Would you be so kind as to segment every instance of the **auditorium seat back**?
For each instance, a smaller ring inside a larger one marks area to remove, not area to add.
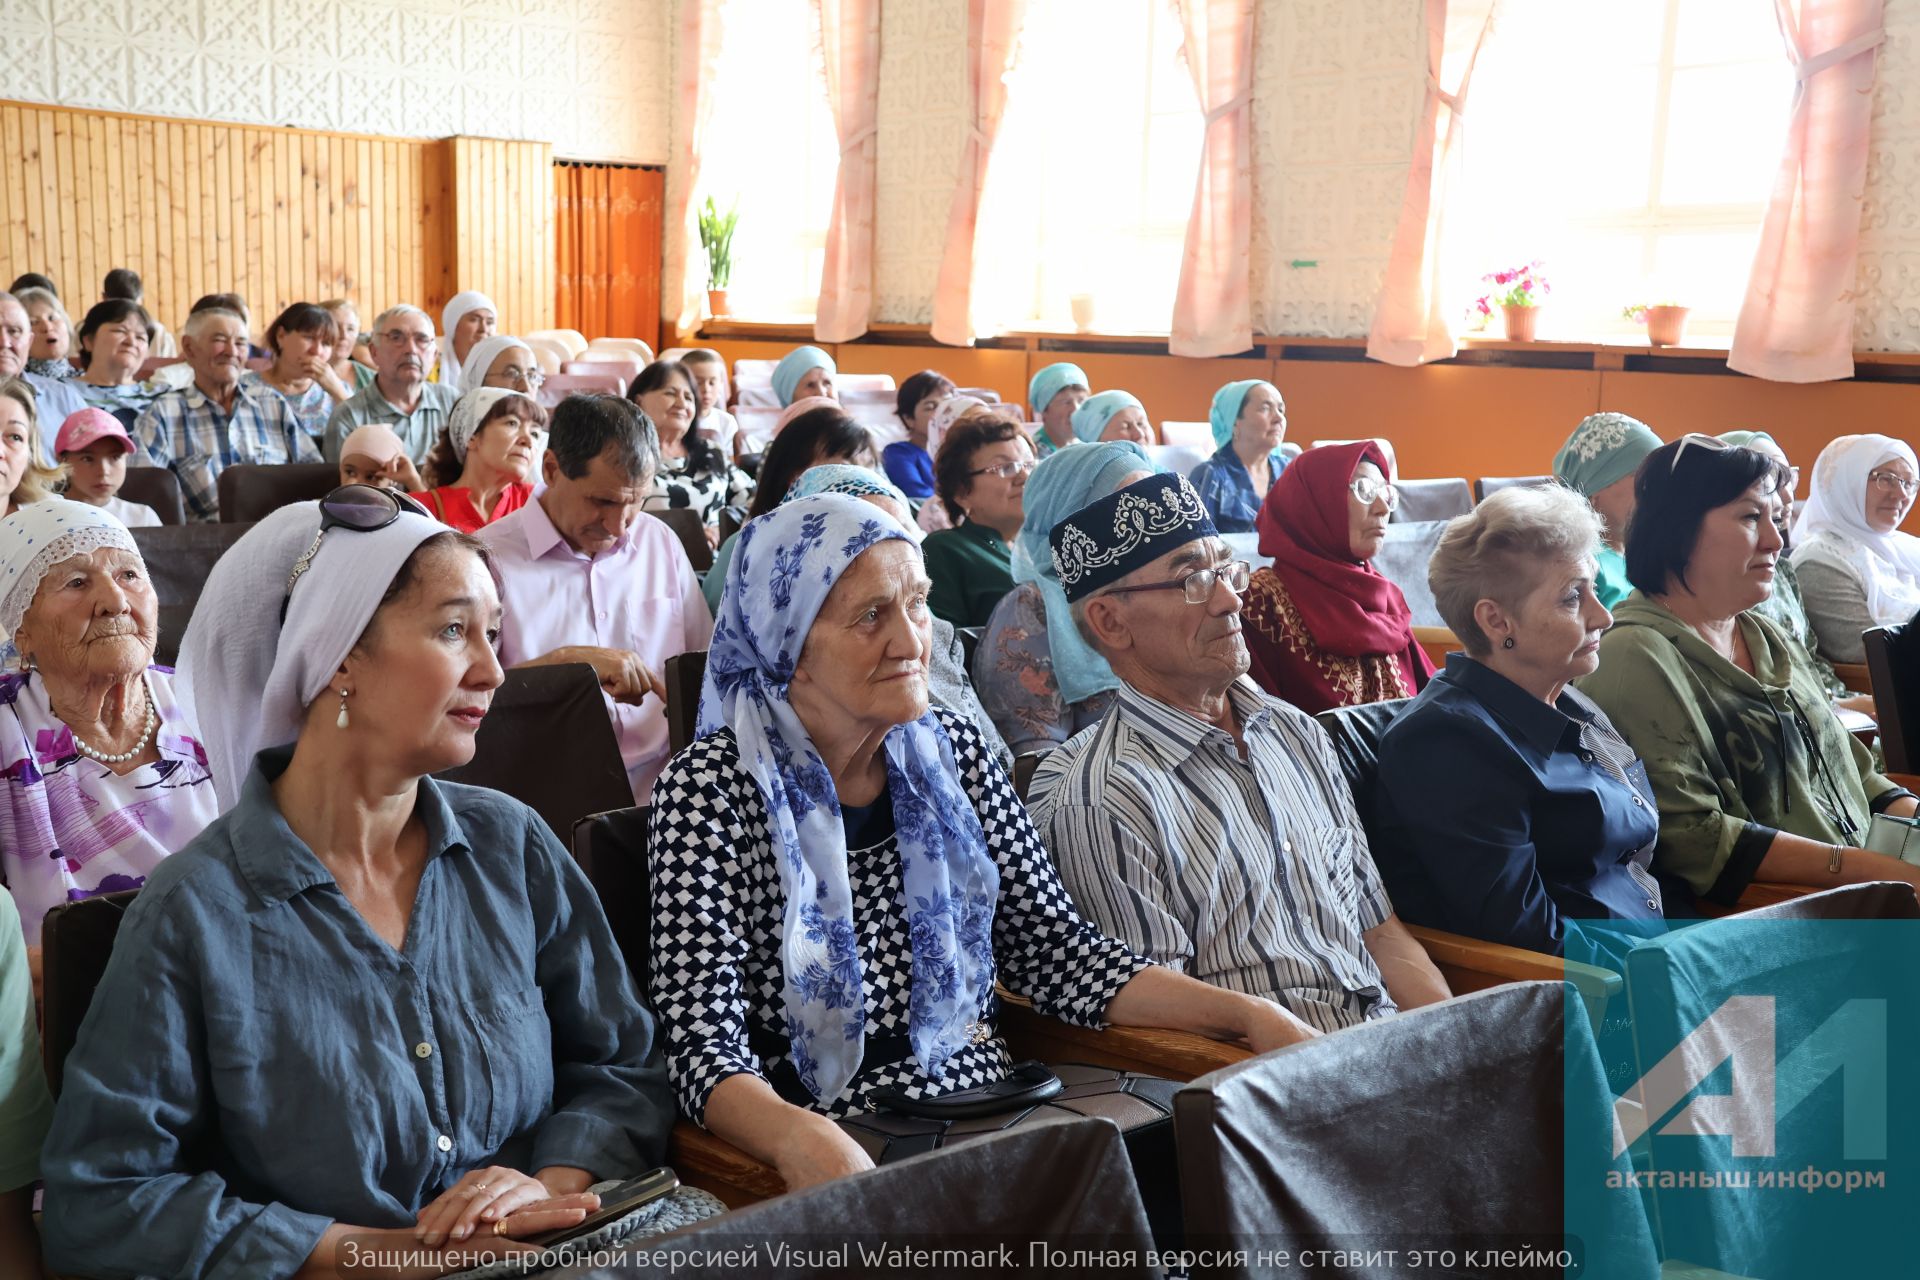
[[[564,845],[569,841],[575,823],[582,817],[632,804],[633,795],[604,695],[592,667],[581,663],[509,669],[476,736],[475,756],[469,763],[439,775],[442,780],[492,788],[521,801],[536,811]]]
[[[699,704],[707,653],[703,650],[673,655],[667,659],[663,674],[666,690],[665,699],[670,751],[676,753],[695,741]]]
[[[545,379],[537,394],[538,403],[550,411],[570,394],[608,394],[624,396],[628,382],[621,378],[618,371],[581,374],[554,374]]]
[[[221,522],[253,524],[283,506],[322,498],[340,485],[338,465],[325,463],[295,463],[273,465],[231,464],[219,473],[217,488]]]
[[[617,372],[624,386],[629,386],[645,364],[632,353],[621,351],[589,351],[561,365],[560,373],[570,375],[591,375]]]
[[[1508,488],[1519,487],[1548,486],[1555,483],[1555,479],[1552,475],[1540,476],[1512,477],[1479,477],[1473,482],[1475,504],[1482,502],[1492,494]]]
[[[1862,636],[1886,769],[1904,774],[1920,772],[1920,618],[1902,625],[1867,629]]]
[[[645,514],[663,522],[672,530],[679,541],[695,573],[703,574],[713,565],[714,551],[706,536],[705,525],[699,513],[689,508],[650,509]]]
[[[158,633],[154,661],[163,666],[173,665],[192,613],[215,562],[253,526],[231,523],[189,523],[131,530],[144,562],[158,602]]]
[[[1392,522],[1408,523],[1449,520],[1470,513],[1474,504],[1472,489],[1464,478],[1445,478],[1441,479],[1399,479],[1394,485],[1400,499],[1391,517]]]
[[[1186,476],[1211,454],[1214,450],[1179,444],[1167,443],[1142,446],[1154,465],[1169,473]]]
[[[104,975],[122,919],[139,890],[128,890],[55,905],[42,920],[43,978],[42,1009],[43,1060],[50,1089],[58,1097],[66,1061],[70,1055],[94,993]]]
[[[1371,794],[1377,778],[1379,748],[1386,729],[1412,699],[1398,699],[1353,706],[1337,707],[1316,714],[1316,718],[1329,735],[1352,794],[1356,810],[1364,820],[1370,810]]]
[[[176,474],[168,467],[129,465],[118,496],[126,501],[147,506],[154,510],[163,525],[179,525],[185,523],[185,504],[183,492]]]
[[[588,815],[577,820],[570,836],[573,856],[597,894],[615,940],[625,958],[638,991],[646,996],[650,961],[651,900],[648,861],[650,806],[633,806]]]
[[[643,366],[652,363],[656,357],[651,347],[643,340],[636,338],[603,337],[590,340],[585,355],[600,351],[617,352],[638,359]]]
[[[566,346],[550,339],[528,337],[521,339],[535,355],[536,361],[543,373],[550,377],[559,373],[562,364],[572,358]]]
[[[576,358],[588,348],[588,342],[584,335],[573,329],[545,329],[532,331],[522,336],[529,343],[535,340],[542,340],[555,344],[565,353],[564,358],[569,359]]]
[[[1429,584],[1428,569],[1435,550],[1448,525],[1446,520],[1436,519],[1415,522],[1393,521],[1387,527],[1386,537],[1372,563],[1380,573],[1399,588],[1406,599],[1415,626],[1445,627]]]

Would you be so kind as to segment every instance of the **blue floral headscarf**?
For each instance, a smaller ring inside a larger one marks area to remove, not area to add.
[[[778,362],[771,376],[772,384],[781,407],[787,407],[793,404],[798,383],[813,368],[825,368],[830,375],[837,374],[835,362],[825,351],[810,345],[803,345],[792,350]]]
[[[873,469],[842,463],[824,463],[809,468],[798,478],[783,501],[789,502],[802,498],[828,493],[836,493],[857,497],[869,495],[890,497],[899,502],[904,511],[912,512],[912,504],[895,484]]]
[[[1090,503],[1113,494],[1120,480],[1133,472],[1158,470],[1140,445],[1131,441],[1110,441],[1061,450],[1042,460],[1029,477],[1024,497],[1024,520],[1012,551],[1012,573],[1015,583],[1035,583],[1045,602],[1048,644],[1055,678],[1063,698],[1070,704],[1118,687],[1119,682],[1107,661],[1080,636],[1053,564],[1049,538],[1053,527]]]
[[[753,776],[765,801],[786,903],[782,933],[783,995],[793,1064],[804,1087],[822,1102],[839,1095],[858,1072],[864,1053],[866,1002],[841,811],[831,775],[789,702],[789,689],[808,633],[835,583],[863,552],[882,542],[911,536],[872,504],[843,494],[793,499],[745,526],[713,632],[700,704],[699,733],[732,728],[743,767]],[[971,801],[962,787],[950,740],[930,712],[887,733],[883,746],[902,874],[912,961],[909,1037],[916,1058],[936,1080],[952,1055],[966,1044],[994,985],[992,924],[1000,877]]]

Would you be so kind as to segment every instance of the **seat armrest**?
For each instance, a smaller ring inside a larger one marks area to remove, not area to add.
[[[1624,990],[1622,975],[1605,968],[1507,945],[1480,940],[1423,926],[1408,925],[1409,932],[1419,941],[1456,995],[1513,982],[1542,981],[1568,982],[1576,988],[1595,1028],[1601,1027],[1608,1004]]]
[[[733,1209],[784,1194],[787,1186],[776,1170],[689,1120],[681,1118],[670,1133],[667,1159],[683,1183],[711,1192]]]
[[[1039,1012],[1030,1001],[1003,990],[998,991],[1003,1005],[999,1027],[1015,1060],[1035,1059],[1050,1063],[1076,1062],[1184,1081],[1253,1056],[1249,1048],[1171,1029],[1110,1026],[1100,1032],[1072,1025]]]

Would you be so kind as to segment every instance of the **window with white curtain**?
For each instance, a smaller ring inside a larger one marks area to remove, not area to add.
[[[703,146],[697,203],[701,208],[710,194],[723,212],[738,198],[739,218],[733,241],[729,307],[735,315],[761,321],[814,319],[838,166],[838,144],[808,3],[803,0],[727,0],[721,14],[722,44],[711,92],[711,111]],[[692,269],[705,270],[703,258]]]
[[[1510,0],[1474,73],[1467,110],[1461,186],[1448,209],[1448,268],[1463,306],[1484,293],[1483,274],[1541,259],[1554,292],[1540,318],[1541,338],[1628,341],[1640,331],[1621,311],[1633,305],[1679,304],[1691,308],[1687,341],[1727,342],[1746,287],[1790,112],[1793,80],[1770,0],[1611,0],[1601,5],[1558,0]]]
[[[975,306],[986,331],[1075,328],[1076,296],[1083,325],[1106,332],[1168,332],[1201,151],[1204,123],[1189,72],[1179,57],[1182,29],[1166,0],[1033,0],[1027,15],[977,231]]]

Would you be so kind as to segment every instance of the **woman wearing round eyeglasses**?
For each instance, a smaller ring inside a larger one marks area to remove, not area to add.
[[[1027,479],[1035,464],[1031,444],[1019,426],[989,408],[970,409],[947,428],[935,460],[936,493],[955,526],[929,535],[922,549],[932,588],[929,603],[934,614],[957,627],[984,627],[995,606],[1013,587],[1011,548],[1024,520],[1024,495]]]
[[[534,353],[521,339],[504,334],[485,338],[471,348],[459,374],[457,388],[463,394],[486,386],[535,396],[546,379]]]
[[[1263,503],[1258,518],[1259,550],[1274,562],[1253,574],[1243,617],[1253,679],[1269,692],[1307,712],[1414,696],[1434,673],[1434,665],[1413,637],[1411,612],[1400,590],[1370,563],[1383,544],[1397,495],[1389,479],[1391,463],[1375,441],[1312,448],[1290,463]]]
[[[1836,438],[1821,453],[1815,465],[1809,501],[1795,526],[1792,561],[1822,652],[1837,662],[1864,662],[1862,632],[1873,627],[1903,624],[1920,612],[1920,539],[1898,529],[1913,507],[1920,472],[1914,449],[1903,441],[1882,435],[1856,435]]]

